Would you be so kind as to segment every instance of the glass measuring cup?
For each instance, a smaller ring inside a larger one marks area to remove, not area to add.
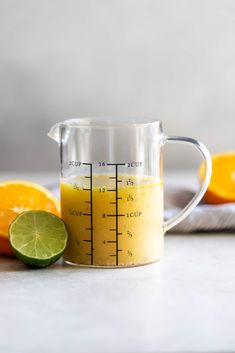
[[[48,135],[58,143],[60,148],[61,178],[61,216],[65,223],[69,234],[68,245],[63,258],[68,264],[101,267],[123,267],[141,265],[157,261],[162,257],[164,246],[164,234],[188,215],[203,197],[210,180],[212,168],[210,155],[206,147],[196,140],[187,137],[169,136],[163,134],[161,122],[149,119],[119,119],[82,118],[67,120],[52,127]],[[163,193],[162,148],[166,142],[180,142],[190,144],[197,148],[206,162],[206,172],[204,181],[199,191],[182,211],[176,216],[165,222],[163,216]]]

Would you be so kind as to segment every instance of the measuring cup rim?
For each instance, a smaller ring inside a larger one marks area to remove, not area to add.
[[[161,128],[162,122],[153,118],[139,117],[124,117],[120,118],[116,117],[83,117],[79,118],[68,119],[59,124],[66,127],[79,128],[83,127],[107,129],[112,128],[124,128],[128,127],[129,128],[133,127],[135,128],[140,127],[144,127],[153,125],[157,125]]]

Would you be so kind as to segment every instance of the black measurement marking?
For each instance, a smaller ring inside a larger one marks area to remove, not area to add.
[[[92,179],[93,175],[92,164],[90,164],[90,187],[91,191],[90,196],[91,207],[90,205],[91,219],[90,225],[91,231],[91,263],[93,266],[93,205],[92,203],[93,199],[92,186],[93,188]]]
[[[109,202],[109,204],[116,204],[116,202]]]
[[[118,165],[115,165],[115,169],[116,183],[116,196],[115,194],[116,198],[116,264],[118,267],[118,259],[119,261],[118,256]]]
[[[107,217],[122,217],[126,215],[124,214],[118,214],[114,213],[116,214],[107,214]],[[117,204],[117,203],[116,202],[116,204]]]
[[[74,167],[80,167],[82,163],[80,161],[72,160],[68,162],[68,165]]]
[[[106,165],[104,161],[103,162],[99,162],[98,164],[100,168],[102,165],[102,167]]]
[[[118,258],[118,252],[124,251],[122,249],[118,249],[116,254],[110,254],[110,256],[115,257],[116,257],[117,260]]]
[[[90,256],[91,256],[91,265],[93,265],[93,206],[92,202],[93,190],[92,176],[93,177],[92,171],[93,173],[92,167],[92,163],[83,163],[81,164],[89,166],[90,171],[90,175],[87,175],[83,177],[90,180],[90,183],[89,188],[83,188],[84,191],[89,191],[90,193],[90,200],[85,201],[86,204],[90,204],[90,212],[88,213],[83,213],[83,216],[89,216],[90,218],[90,227],[85,228],[85,229],[90,231],[90,239],[85,239],[82,241],[86,242],[91,243],[91,245],[90,249],[91,253],[85,255]]]
[[[126,215],[124,214],[118,214],[118,200],[121,200],[122,198],[118,196],[118,183],[120,183],[124,180],[118,179],[118,166],[126,166],[126,163],[107,163],[108,166],[115,166],[115,176],[109,177],[109,179],[111,179],[115,180],[115,188],[113,189],[107,189],[106,191],[111,192],[115,192],[115,201],[109,203],[116,205],[116,207],[115,214],[109,214],[106,216],[111,217],[115,217],[116,221],[116,223],[115,221],[116,226],[115,228],[111,228],[110,231],[114,231],[116,234],[116,240],[110,240],[106,242],[110,243],[116,243],[116,254],[113,254],[109,256],[116,257],[116,265],[118,265],[118,253],[123,250],[119,249],[118,248],[118,236],[123,234],[122,233],[118,231],[118,217],[123,217]],[[84,191],[89,191],[90,193],[90,199],[89,201],[85,201],[85,203],[90,204],[90,212],[88,213],[83,213],[84,216],[90,216],[90,227],[84,228],[89,231],[91,236],[90,239],[85,239],[82,241],[86,242],[91,243],[91,252],[86,254],[86,255],[91,257],[91,264],[93,264],[93,217],[92,190],[92,163],[83,163],[81,164],[86,165],[90,167],[90,175],[86,175],[85,178],[90,180],[90,187],[88,188],[83,188]],[[105,163],[100,161],[100,165],[105,165]],[[105,191],[105,189],[103,188],[104,189],[100,189],[100,191]]]

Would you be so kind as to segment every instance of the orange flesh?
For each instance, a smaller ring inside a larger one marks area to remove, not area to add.
[[[224,203],[235,202],[235,152],[228,152],[230,153],[225,153],[212,156],[212,168],[213,168],[211,181],[204,197],[205,201],[211,204],[219,204]],[[199,177],[202,181],[204,177],[205,167],[204,163],[200,168],[199,173]]]
[[[0,183],[0,253],[11,255],[12,253],[10,245],[8,239],[8,230],[9,226],[19,213],[29,210],[43,210],[54,213],[55,215],[59,216],[59,203],[50,192],[46,189],[37,184],[29,182],[21,181],[9,181]]]

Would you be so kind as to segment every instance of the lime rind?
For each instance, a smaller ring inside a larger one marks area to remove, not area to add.
[[[65,250],[68,237],[66,228],[64,222],[58,217],[51,213],[44,211],[26,211],[17,216],[15,220],[11,224],[9,228],[9,237],[11,246],[16,256],[27,265],[34,267],[44,267],[49,265],[59,259]]]

